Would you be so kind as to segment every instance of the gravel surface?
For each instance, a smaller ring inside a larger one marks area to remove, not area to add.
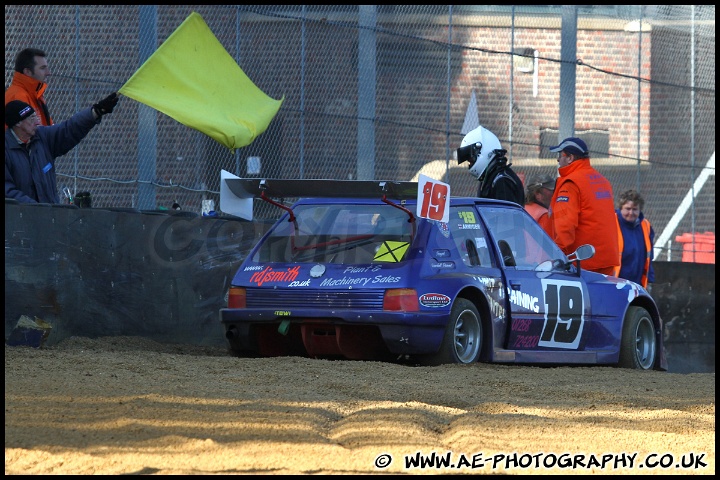
[[[223,348],[161,344],[139,337],[108,337],[96,339],[72,338],[47,348],[5,347],[5,474],[374,474],[397,473],[427,474],[456,473],[563,474],[715,474],[715,373],[679,374],[634,371],[610,367],[567,367],[547,368],[486,364],[425,367],[380,362],[336,361],[290,357],[268,358],[234,358]],[[433,457],[436,462],[423,468],[406,463],[406,459]],[[651,465],[661,460],[671,461],[669,469]],[[447,454],[455,468],[439,466]],[[696,464],[691,468],[675,468],[683,461]],[[576,461],[574,469],[564,464],[567,459]]]

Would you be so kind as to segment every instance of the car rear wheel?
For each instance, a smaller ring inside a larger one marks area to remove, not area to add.
[[[652,318],[645,308],[637,307],[629,307],[625,317],[621,342],[619,366],[626,368],[648,370],[653,368],[657,350],[657,339]]]
[[[426,358],[428,364],[436,365],[452,363],[467,364],[477,362],[480,356],[483,339],[482,323],[477,308],[471,301],[459,297],[453,305],[440,350],[435,354]]]

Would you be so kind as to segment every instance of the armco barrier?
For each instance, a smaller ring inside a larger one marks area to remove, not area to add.
[[[226,342],[217,311],[225,305],[225,295],[233,274],[250,249],[267,230],[270,224],[223,218],[202,217],[192,213],[164,211],[140,212],[124,209],[80,209],[68,206],[22,205],[5,201],[5,336],[6,340],[21,316],[39,317],[53,326],[45,345],[52,345],[70,336],[143,336],[159,342],[225,346]],[[655,262],[656,281],[652,291],[666,325],[665,343],[670,373],[715,372],[715,290],[714,265],[679,262]]]

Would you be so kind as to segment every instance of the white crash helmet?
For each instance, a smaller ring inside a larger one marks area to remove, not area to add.
[[[492,132],[481,126],[480,126],[470,132],[463,138],[460,148],[457,149],[457,156],[458,164],[468,161],[470,163],[469,172],[477,178],[481,176],[495,155],[495,151],[502,148],[499,140]]]

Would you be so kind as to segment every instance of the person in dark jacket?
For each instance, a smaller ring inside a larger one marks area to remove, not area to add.
[[[520,205],[524,205],[524,188],[521,180],[511,167],[506,156],[506,150],[502,149],[500,142],[495,135],[484,127],[480,126],[467,134],[463,139],[461,145],[457,150],[458,165],[468,160],[470,173],[479,180],[478,197],[513,201]]]
[[[616,212],[618,223],[618,235],[620,255],[620,263],[617,276],[637,283],[648,289],[650,284],[655,282],[652,264],[653,256],[653,248],[655,233],[650,223],[644,216],[642,211],[644,207],[644,198],[636,191],[631,189],[624,192],[620,195]]]
[[[101,121],[102,116],[112,112],[118,101],[117,93],[112,94],[90,107],[80,111],[64,122],[48,126],[41,126],[40,121],[33,107],[20,100],[10,101],[5,108],[5,122],[8,127],[5,131],[5,197],[15,199],[21,203],[60,203],[56,182],[55,159],[67,153],[82,141],[92,128]]]

